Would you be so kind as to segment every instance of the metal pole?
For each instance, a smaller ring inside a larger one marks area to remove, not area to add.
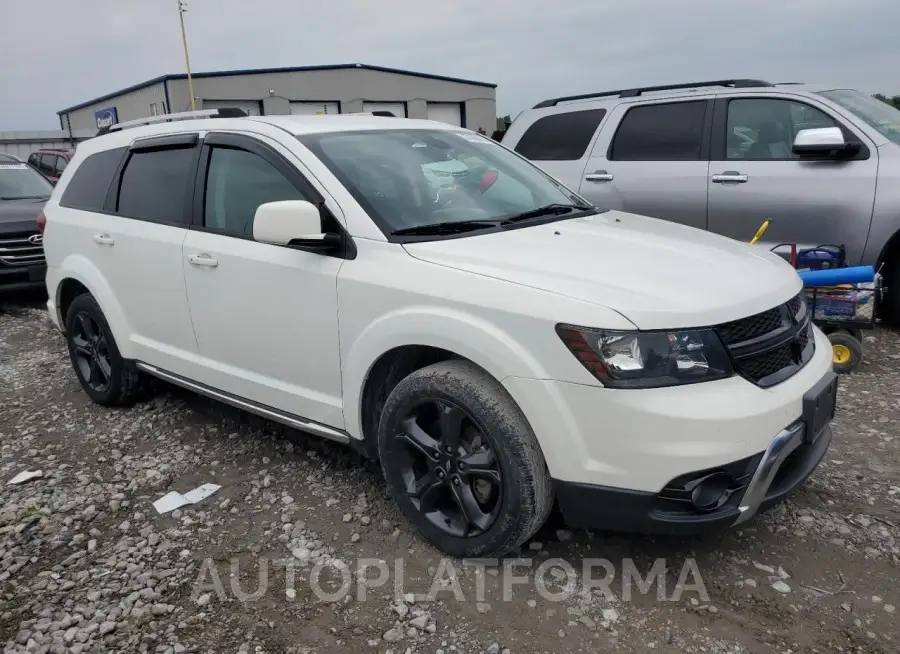
[[[195,98],[193,86],[188,46],[186,36],[184,21],[184,14],[187,9],[183,0],[177,0],[180,21],[181,33],[183,44],[190,98],[190,105],[192,111],[196,110],[195,103]]]

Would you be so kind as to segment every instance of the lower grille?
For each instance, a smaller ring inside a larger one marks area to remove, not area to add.
[[[749,317],[720,325],[716,329],[732,356],[736,371],[750,381],[762,387],[768,387],[785,380],[801,369],[813,356],[815,349],[812,327],[804,296],[802,292],[784,304]]]
[[[37,232],[24,232],[26,233],[6,234],[0,235],[0,265],[12,267],[42,264],[45,262],[41,235]]]

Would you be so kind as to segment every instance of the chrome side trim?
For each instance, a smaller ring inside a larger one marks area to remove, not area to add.
[[[745,492],[739,507],[740,514],[733,524],[737,525],[750,519],[757,511],[764,499],[779,469],[786,458],[799,446],[803,443],[805,432],[805,426],[803,422],[797,422],[778,433],[770,444],[763,456]]]
[[[142,362],[136,362],[137,368],[156,377],[210,398],[299,430],[344,444],[350,444],[350,436],[345,432],[269,407],[219,391],[200,383],[193,381]]]

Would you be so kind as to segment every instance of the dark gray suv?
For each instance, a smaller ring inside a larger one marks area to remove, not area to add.
[[[11,155],[0,153],[0,293],[12,290],[43,288],[46,270],[41,233],[38,226],[38,218],[53,189],[51,182],[30,165]]]

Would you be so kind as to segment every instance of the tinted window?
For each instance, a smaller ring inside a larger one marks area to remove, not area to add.
[[[56,171],[60,172],[64,171],[67,165],[66,159],[62,157],[57,157],[56,164]]]
[[[610,153],[610,159],[615,160],[650,161],[700,160],[703,129],[707,102],[702,101],[640,106],[630,109],[626,114],[614,138]]]
[[[45,173],[51,175],[55,174],[55,162],[56,158],[55,155],[43,154],[40,159],[39,166],[40,170]]]
[[[194,172],[192,165],[197,148],[179,148],[132,152],[122,174],[117,207],[118,214],[155,222],[190,223],[190,218],[185,210],[188,190],[191,186]]]
[[[252,235],[255,212],[259,205],[269,202],[289,200],[312,200],[304,195],[271,164],[258,155],[242,150],[226,148],[213,148],[211,152],[204,205],[204,226],[234,233]]]
[[[75,168],[73,173],[66,186],[60,201],[61,206],[99,212],[103,209],[109,188],[119,164],[125,152],[125,148],[117,148],[96,153],[89,156]]]
[[[515,148],[516,152],[529,159],[538,161],[561,160],[579,160],[584,154],[599,125],[606,113],[606,109],[593,109],[546,116],[539,119],[527,128]]]
[[[799,158],[792,151],[792,143],[799,130],[837,126],[834,120],[821,111],[807,104],[782,99],[760,98],[734,99],[729,102],[726,131],[726,158],[740,160],[787,160]]]

